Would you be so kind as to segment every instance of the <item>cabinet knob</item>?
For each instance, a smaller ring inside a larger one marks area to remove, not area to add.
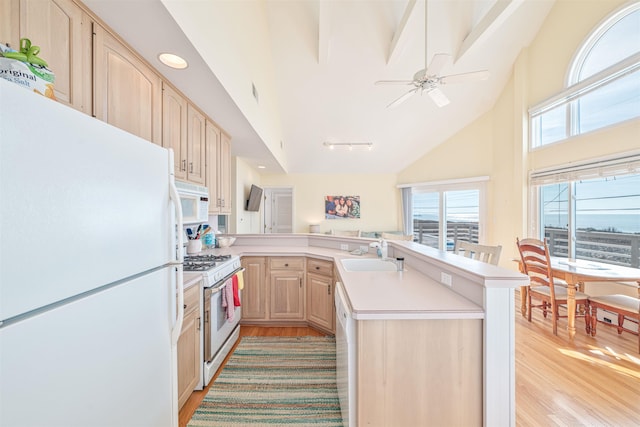
[[[184,311],[185,310],[187,309],[187,305],[185,303],[183,306]]]
[[[290,265],[287,263],[285,263],[285,267],[288,267]]]
[[[318,266],[316,266],[315,269],[318,270],[321,268]]]

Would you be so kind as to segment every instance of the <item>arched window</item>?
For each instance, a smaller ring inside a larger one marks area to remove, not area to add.
[[[567,75],[567,90],[530,109],[531,137],[531,146],[536,147],[563,140],[571,136],[584,133],[635,118],[640,117],[640,2],[632,2],[607,17],[587,38],[575,55]]]

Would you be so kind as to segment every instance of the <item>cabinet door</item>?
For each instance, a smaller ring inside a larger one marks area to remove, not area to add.
[[[40,47],[40,56],[48,62],[49,67],[55,74],[54,86],[56,99],[61,102],[83,112],[90,114],[92,109],[91,100],[91,22],[87,14],[71,0],[19,0],[19,30],[17,39],[10,41],[14,49],[18,49],[18,39],[22,37],[29,38],[33,44]],[[18,2],[12,1],[13,9]],[[3,0],[5,4],[10,2]],[[15,37],[15,33],[10,36]]]
[[[162,145],[166,148],[172,148],[174,152],[174,168],[175,178],[185,180],[187,179],[187,101],[177,92],[170,86],[165,84],[163,87],[163,132]]]
[[[221,134],[220,130],[210,121],[206,121],[206,144],[205,165],[206,185],[209,191],[210,200],[209,203],[209,214],[220,214],[220,197],[218,189],[218,184],[219,168],[218,164]]]
[[[303,272],[299,271],[272,271],[270,275],[270,319],[304,320],[305,311],[304,302]]]
[[[265,270],[266,262],[264,257],[243,257],[241,263],[245,269],[244,276],[244,288],[242,291],[242,318],[248,320],[267,320],[267,315],[266,310],[267,304],[266,283]]]
[[[187,179],[194,183],[204,185],[205,181],[204,165],[205,161],[205,133],[206,125],[205,116],[189,103],[187,109],[188,124],[187,131],[187,161],[188,165],[187,172]]]
[[[220,213],[225,214],[231,214],[231,156],[230,152],[231,148],[231,140],[226,134],[222,133],[220,141],[219,158],[219,195],[221,202],[220,209]]]
[[[307,273],[307,318],[310,322],[330,331],[334,331],[334,314],[333,291],[333,278],[316,274]]]
[[[148,66],[122,43],[100,26],[94,23],[94,115],[99,119],[154,143],[161,144],[161,129],[162,85],[160,77]]]
[[[178,367],[178,387],[179,407],[182,407],[193,391],[199,380],[198,376],[200,372],[200,342],[199,335],[200,327],[199,310],[193,310],[185,315],[182,329],[177,346],[178,359],[177,363]]]

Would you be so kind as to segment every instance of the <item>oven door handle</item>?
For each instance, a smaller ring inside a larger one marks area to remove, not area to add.
[[[219,283],[213,286],[214,287],[209,288],[213,294],[220,292],[224,288],[226,283],[228,279],[232,278],[233,276],[237,274],[245,271],[245,267],[241,267],[230,274],[226,276],[218,282],[216,283]]]

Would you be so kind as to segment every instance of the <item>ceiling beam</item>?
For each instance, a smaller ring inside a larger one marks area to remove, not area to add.
[[[406,28],[407,30],[407,24],[415,8],[416,0],[409,0],[406,7],[402,18],[395,32],[391,42],[387,60],[387,66],[395,63],[406,45],[408,38]]]
[[[464,40],[454,60],[454,63],[461,59],[467,53],[475,47],[479,46],[497,30],[511,14],[515,12],[525,0],[499,0],[494,5],[473,29]]]
[[[328,62],[330,46],[330,38],[331,24],[329,14],[330,2],[322,1],[318,1],[318,64],[323,65]]]

